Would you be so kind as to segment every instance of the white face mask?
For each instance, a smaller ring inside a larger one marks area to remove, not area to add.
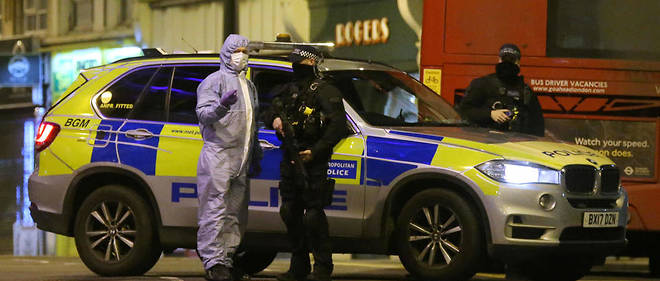
[[[248,56],[247,54],[240,52],[236,53],[232,53],[231,56],[231,60],[230,64],[235,71],[239,72],[243,70],[247,66]]]

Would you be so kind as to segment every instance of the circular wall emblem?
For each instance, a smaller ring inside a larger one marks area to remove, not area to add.
[[[108,91],[105,91],[101,96],[101,100],[103,104],[107,104],[112,98],[112,93]]]
[[[630,166],[628,166],[624,169],[624,173],[629,176],[633,174],[634,173],[634,169]]]
[[[22,78],[26,76],[30,69],[29,62],[27,58],[21,55],[16,55],[11,58],[8,64],[8,72],[13,76],[18,78]]]

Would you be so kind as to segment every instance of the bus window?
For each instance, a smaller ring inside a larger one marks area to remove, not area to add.
[[[640,60],[651,59],[656,60],[660,59],[660,30],[657,16],[660,12],[660,1],[652,0],[631,1],[627,0],[605,0],[583,1],[557,0],[548,2],[547,55],[551,57],[611,58]]]

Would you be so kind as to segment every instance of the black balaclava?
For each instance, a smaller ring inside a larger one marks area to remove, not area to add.
[[[511,62],[505,61],[502,62],[497,64],[496,67],[496,74],[499,79],[506,83],[512,83],[516,81],[518,77],[518,75],[520,71],[520,67],[516,64]]]
[[[293,63],[292,66],[294,76],[294,80],[306,80],[311,78],[315,76],[314,70],[314,66],[310,65],[303,64],[297,63]]]

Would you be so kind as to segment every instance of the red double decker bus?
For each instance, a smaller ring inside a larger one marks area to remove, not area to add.
[[[590,147],[613,159],[621,169],[622,182],[630,197],[629,247],[627,255],[649,256],[651,272],[660,275],[660,175],[658,148],[660,144],[660,25],[657,17],[660,13],[660,2],[656,0],[627,1],[623,0],[572,1],[566,0],[510,0],[500,1],[478,0],[434,0],[424,2],[421,60],[422,81],[453,105],[459,103],[471,79],[494,72],[499,47],[505,43],[516,43],[522,51],[521,72],[526,82],[537,95],[543,109],[546,125],[546,134],[565,141]]]

